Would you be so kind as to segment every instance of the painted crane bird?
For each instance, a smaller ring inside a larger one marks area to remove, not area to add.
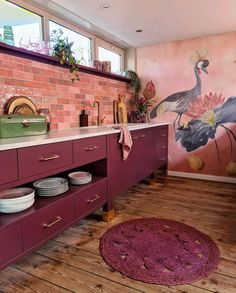
[[[236,123],[236,96],[231,96],[233,97],[228,98],[225,103],[220,106],[208,111],[199,119],[193,119],[189,121],[187,125],[182,126],[178,128],[175,137],[176,141],[180,140],[182,146],[189,152],[193,151],[197,149],[202,146],[206,145],[209,139],[214,139],[217,151],[218,161],[220,161],[219,151],[216,139],[215,138],[216,132],[218,127],[222,127],[226,132],[228,136],[230,142],[231,150],[231,155],[233,151],[233,147],[231,137],[231,135],[236,143],[236,135],[227,127],[223,124],[230,123]]]
[[[180,125],[180,121],[182,116],[188,109],[189,104],[195,100],[201,93],[201,80],[200,75],[201,71],[208,73],[206,68],[208,67],[209,63],[209,61],[205,59],[206,60],[201,60],[195,63],[194,70],[194,71],[196,78],[196,84],[192,89],[180,92],[175,93],[169,96],[163,100],[157,105],[154,107],[150,113],[150,118],[152,119],[156,117],[157,115],[167,111],[176,112],[177,116],[174,122],[174,130],[175,128],[175,124],[178,118],[178,126]]]

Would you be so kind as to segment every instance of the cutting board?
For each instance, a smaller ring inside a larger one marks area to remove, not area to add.
[[[117,105],[118,119],[118,123],[127,123],[127,109],[126,105],[124,101],[124,97],[123,95],[119,95],[119,99]]]

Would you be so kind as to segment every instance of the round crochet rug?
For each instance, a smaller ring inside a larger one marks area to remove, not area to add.
[[[219,249],[210,237],[194,228],[190,226],[177,221],[154,218],[145,218],[124,222],[112,227],[101,236],[100,247],[100,251],[103,258],[110,266],[124,275],[139,281],[150,283],[165,285],[173,285],[191,283],[197,281],[206,276],[218,266],[220,256]]]

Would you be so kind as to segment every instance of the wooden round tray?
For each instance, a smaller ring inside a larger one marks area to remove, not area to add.
[[[11,98],[7,105],[6,112],[6,114],[19,114],[28,115],[37,114],[37,110],[35,105],[28,97],[22,96],[15,96]]]

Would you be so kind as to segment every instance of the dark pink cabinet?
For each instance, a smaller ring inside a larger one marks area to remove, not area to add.
[[[42,177],[57,173],[66,169],[68,169],[73,166],[73,162],[72,141],[67,142],[55,143],[37,146],[22,148],[18,150],[19,174],[20,179],[23,179],[38,176]]]
[[[7,264],[20,254],[23,253],[22,243],[21,228],[21,224],[17,224],[13,226],[2,231],[0,231],[0,268],[1,268]]]
[[[77,218],[79,218],[87,216],[90,212],[101,206],[106,203],[107,199],[107,179],[105,178],[95,183],[90,185],[89,187],[75,195],[76,219]]]
[[[109,190],[111,197],[123,191],[154,171],[154,135],[152,129],[146,129],[148,130],[136,131],[131,132],[133,143],[131,151],[126,161],[122,160],[122,153],[121,146],[118,142],[119,138],[119,134],[114,134],[109,137]]]
[[[106,136],[97,136],[99,137],[94,137],[77,140],[74,141],[73,144],[74,155],[75,165],[79,166],[93,162],[106,158]]]
[[[168,126],[162,126],[155,129],[155,166],[158,170],[158,168],[167,167],[168,161]]]
[[[72,223],[75,219],[74,201],[72,197],[69,197],[62,200],[64,201],[53,204],[53,205],[34,213],[28,220],[24,221],[22,227],[23,235],[23,247],[26,251],[37,245],[48,238],[55,235],[64,228]]]
[[[16,150],[7,150],[5,151],[1,151],[0,154],[0,185],[2,185],[6,184],[10,182],[13,182],[18,180],[18,173],[17,158],[17,154]]]

